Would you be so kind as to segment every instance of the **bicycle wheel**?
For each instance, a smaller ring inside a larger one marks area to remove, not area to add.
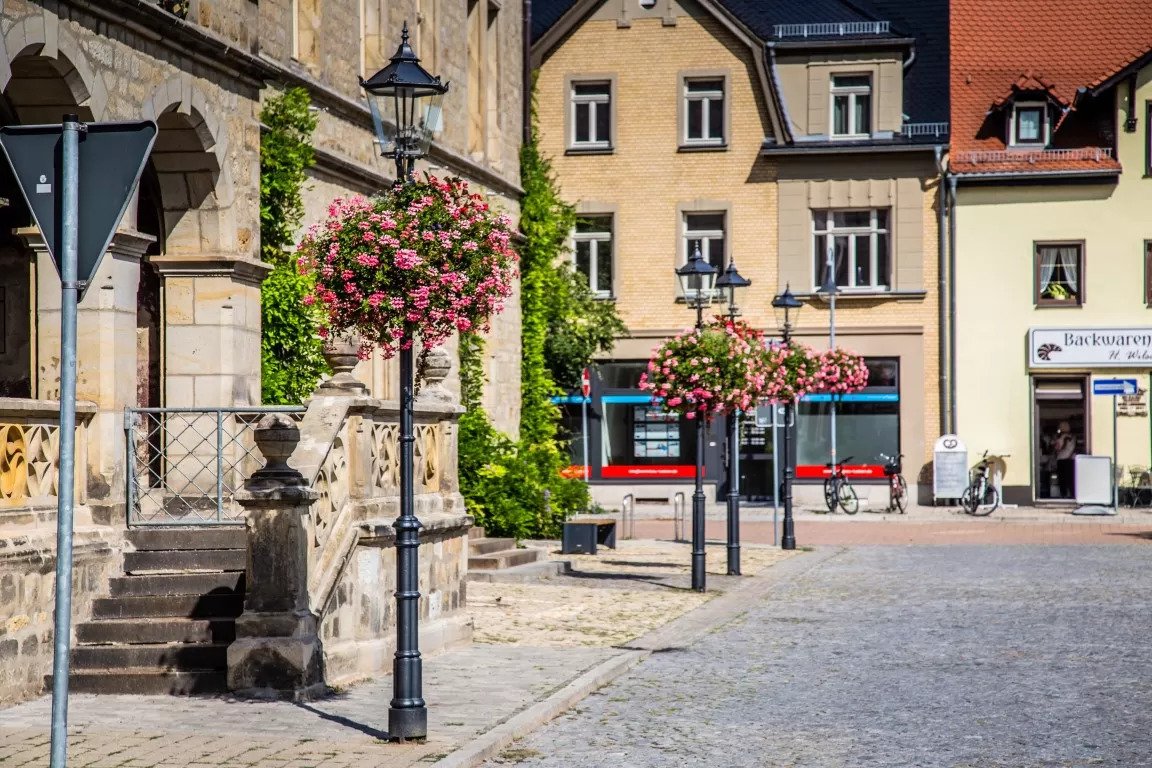
[[[908,488],[905,478],[901,475],[896,475],[895,497],[893,501],[901,514],[905,514],[908,504]]]
[[[994,486],[988,485],[985,488],[984,497],[981,502],[971,514],[975,516],[989,516],[999,505],[1000,501],[998,492]]]
[[[974,482],[966,488],[961,498],[961,504],[963,511],[967,514],[971,515],[975,514],[980,502],[979,482]]]
[[[857,494],[851,484],[847,482],[842,482],[839,486],[837,493],[837,503],[844,512],[849,515],[853,515],[857,513],[859,509],[859,503]]]
[[[839,482],[838,478],[832,477],[824,480],[824,485],[823,487],[825,504],[829,513],[835,510],[837,503],[837,491]]]

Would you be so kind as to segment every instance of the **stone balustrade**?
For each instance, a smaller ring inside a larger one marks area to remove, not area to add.
[[[319,387],[299,425],[279,413],[265,416],[255,430],[256,443],[268,464],[254,474],[236,499],[246,508],[249,533],[249,560],[245,609],[237,624],[237,638],[228,651],[229,687],[248,695],[309,697],[331,685],[380,674],[389,669],[394,646],[395,535],[391,525],[399,510],[399,404],[369,397],[348,373],[356,361],[347,355],[333,359],[335,375]],[[450,366],[436,354],[431,361],[415,410],[414,480],[416,513],[424,525],[420,550],[422,639],[429,649],[470,638],[470,628],[463,616],[468,530],[473,520],[465,514],[456,476],[456,423],[461,410],[442,385]]]

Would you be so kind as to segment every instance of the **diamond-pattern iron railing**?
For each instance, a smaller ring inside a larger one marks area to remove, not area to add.
[[[304,407],[252,406],[229,408],[151,408],[125,409],[125,423],[128,451],[128,525],[133,526],[158,525],[214,525],[243,524],[243,511],[233,497],[252,474],[265,463],[253,439],[253,429],[260,418],[270,412],[286,413],[299,422],[305,411]]]

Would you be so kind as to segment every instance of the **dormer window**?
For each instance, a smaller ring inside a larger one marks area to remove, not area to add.
[[[1012,117],[1010,127],[1009,146],[1042,147],[1048,145],[1050,131],[1047,106],[1042,103],[1018,103],[1013,106]]]
[[[831,135],[835,138],[866,138],[871,134],[872,116],[871,112],[872,92],[872,78],[867,73],[857,75],[833,75],[831,85]]]

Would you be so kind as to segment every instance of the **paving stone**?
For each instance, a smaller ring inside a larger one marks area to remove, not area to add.
[[[861,547],[847,550],[780,586],[741,617],[682,651],[658,654],[519,743],[495,765],[648,768],[723,764],[727,768],[1008,768],[1152,765],[1152,678],[1152,643],[1148,643],[1147,575],[1152,564],[1152,545],[1134,543],[1115,546],[1037,546]]]

